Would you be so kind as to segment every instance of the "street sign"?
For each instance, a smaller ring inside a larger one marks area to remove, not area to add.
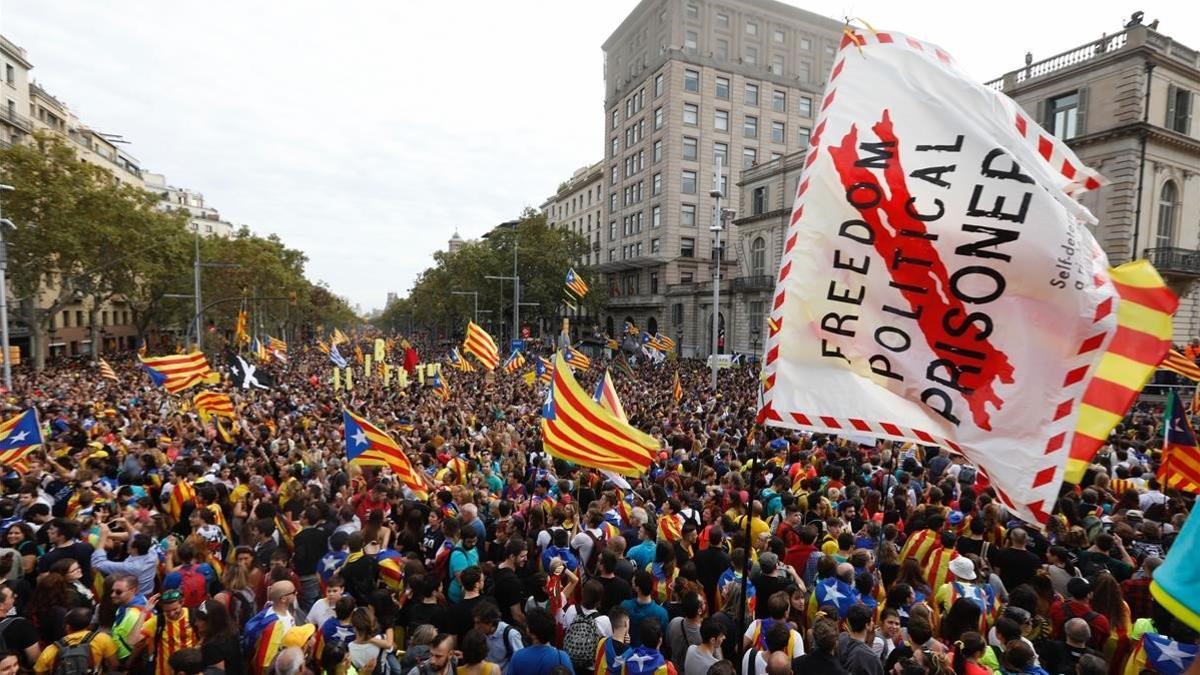
[[[526,344],[525,340],[521,339],[522,340],[512,340],[510,354],[512,350],[520,351],[524,352]]]

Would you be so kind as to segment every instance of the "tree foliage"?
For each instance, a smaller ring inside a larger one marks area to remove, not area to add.
[[[190,302],[167,299],[166,294],[191,294],[195,235],[189,231],[187,213],[160,210],[158,195],[117,181],[104,167],[81,161],[65,140],[53,134],[37,133],[30,142],[0,149],[0,173],[13,190],[3,195],[3,215],[17,226],[5,233],[9,255],[8,273],[17,311],[16,323],[29,329],[35,366],[42,367],[44,346],[52,318],[65,307],[79,301],[94,312],[106,302],[119,298],[130,305],[139,333],[187,326],[195,310]],[[258,237],[243,229],[228,239],[216,237],[200,240],[202,259],[233,263],[239,267],[205,272],[203,296],[215,299],[253,287],[269,295],[297,298],[273,314],[282,317],[280,326],[293,328],[323,321],[349,321],[353,314],[344,303],[322,286],[311,283],[304,276],[305,255],[287,247],[276,237]],[[225,307],[219,307],[212,319],[226,318]]]
[[[491,313],[481,315],[480,322],[491,326],[494,336],[501,339],[511,320],[513,283],[486,278],[513,276],[513,245],[517,247],[516,271],[521,280],[521,303],[538,303],[521,307],[521,324],[557,329],[556,321],[565,314],[565,274],[572,267],[589,279],[594,278],[576,262],[589,248],[583,237],[568,230],[549,226],[544,216],[527,210],[513,228],[500,227],[479,241],[467,243],[453,253],[441,251],[434,253],[434,265],[419,275],[408,297],[394,302],[375,320],[376,325],[398,331],[405,330],[411,317],[412,325],[459,330],[474,312],[474,300],[471,296],[453,295],[454,291],[478,291],[479,309]],[[584,301],[594,317],[601,293],[591,292]]]

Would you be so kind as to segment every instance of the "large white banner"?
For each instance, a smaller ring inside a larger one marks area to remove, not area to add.
[[[768,424],[938,444],[964,454],[982,470],[1010,510],[1029,522],[1044,523],[1057,498],[1083,392],[1115,327],[1115,295],[1106,258],[1087,228],[1096,219],[1071,196],[1098,187],[1103,180],[1007,97],[972,80],[937,46],[897,33],[862,31],[844,42],[832,72],[797,193],[774,300],[767,351],[763,417]]]

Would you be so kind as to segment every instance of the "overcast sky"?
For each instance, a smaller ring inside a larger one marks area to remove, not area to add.
[[[576,169],[599,159],[603,151],[602,43],[637,2],[630,0],[463,1],[455,3],[366,0],[192,0],[1,0],[0,33],[27,50],[33,77],[97,130],[123,135],[144,169],[164,173],[171,184],[199,190],[224,218],[262,234],[274,233],[309,255],[309,274],[366,309],[383,306],[388,290],[403,294],[455,230],[470,239],[543,200]],[[976,79],[987,80],[1020,66],[1028,49],[1038,60],[1118,30],[1135,8],[1161,20],[1159,31],[1200,49],[1200,2],[896,2],[892,0],[834,0],[793,4],[834,17],[861,17],[877,28],[906,32],[943,45]]]

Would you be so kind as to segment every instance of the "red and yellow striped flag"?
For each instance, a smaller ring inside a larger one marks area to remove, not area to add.
[[[207,421],[208,416],[234,417],[234,405],[229,395],[207,391],[196,393],[193,399],[193,404],[203,420]]]
[[[169,393],[176,393],[201,383],[219,381],[219,375],[212,371],[203,353],[197,351],[189,353],[156,357],[140,358],[143,368],[147,371],[155,385],[163,386]]]
[[[110,380],[115,382],[119,382],[119,379],[113,368],[103,359],[99,359],[98,363],[98,367],[102,378]]]
[[[171,518],[173,523],[178,523],[181,517],[184,504],[188,502],[194,502],[196,495],[194,487],[184,479],[180,479],[173,487],[167,500],[164,509],[169,517]]]
[[[1175,349],[1171,349],[1160,365],[1160,368],[1166,369],[1188,378],[1194,381],[1200,381],[1200,367],[1193,361]]]
[[[544,447],[552,456],[580,465],[625,475],[641,475],[648,469],[659,446],[658,441],[618,418],[586,394],[572,375],[563,354],[556,353],[552,383],[542,413],[541,427]]]
[[[463,344],[463,351],[473,355],[478,358],[482,365],[489,370],[494,370],[500,362],[500,357],[497,345],[493,338],[482,328],[473,322],[469,322]]]
[[[674,375],[673,386],[673,399],[676,404],[682,399],[683,393],[679,373],[677,370]]]
[[[1172,315],[1178,305],[1178,299],[1167,287],[1153,266],[1144,259],[1110,269],[1110,276],[1119,297],[1117,304],[1117,327],[1106,352],[1100,359],[1093,378],[1085,390],[1070,450],[1065,477],[1066,481],[1078,483],[1098,449],[1106,442],[1113,428],[1121,421],[1138,394],[1148,381],[1170,347],[1172,332]]]

